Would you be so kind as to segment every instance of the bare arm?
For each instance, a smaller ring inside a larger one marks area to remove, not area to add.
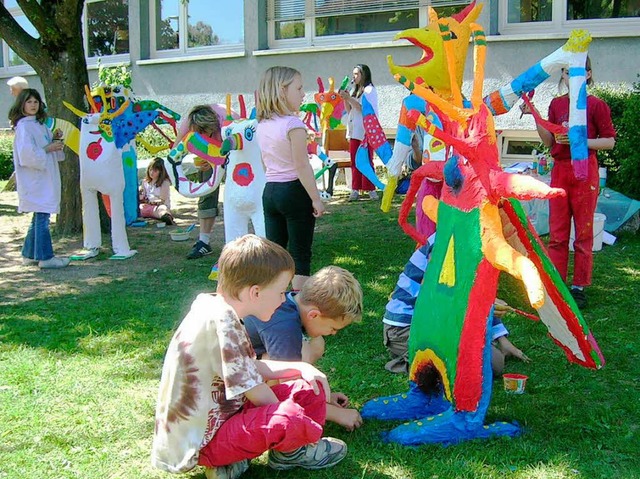
[[[313,207],[313,213],[315,217],[320,217],[325,212],[325,208],[320,198],[320,195],[315,180],[313,170],[309,161],[306,145],[306,141],[307,135],[305,130],[301,128],[297,128],[290,131],[288,134],[291,144],[291,151],[294,164],[299,179],[312,201]]]
[[[547,147],[552,147],[554,140],[554,135],[545,128],[536,120],[536,128],[539,135],[543,143]],[[530,103],[530,106],[525,103],[523,103],[520,107],[522,114],[532,114],[532,110],[536,111],[535,112],[534,118],[542,117],[541,116],[538,111],[532,103]]]
[[[362,111],[362,106],[360,102],[349,94],[347,91],[343,90],[339,92],[344,102],[345,108],[348,113],[352,108],[358,111]]]
[[[252,404],[256,406],[261,406],[278,403],[279,401],[275,394],[267,384],[263,383],[245,392],[245,395]]]
[[[314,387],[314,392],[319,393],[318,382],[322,385],[328,402],[331,396],[330,388],[327,380],[326,375],[308,363],[300,362],[265,360],[257,360],[256,363],[257,368],[265,380],[294,378],[293,377],[299,376],[309,382]]]
[[[588,139],[587,144],[589,149],[596,150],[609,150],[614,148],[615,144],[615,138],[611,137],[601,138]]]
[[[308,341],[304,341],[302,347],[302,361],[307,362],[313,364],[323,356],[325,348],[325,341],[323,336],[317,336],[319,337],[312,338]]]

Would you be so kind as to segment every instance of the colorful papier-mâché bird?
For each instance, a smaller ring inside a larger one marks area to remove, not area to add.
[[[418,111],[409,113],[410,118],[449,147],[448,158],[445,162],[428,162],[414,172],[400,218],[405,222],[419,186],[425,177],[444,180],[441,200],[428,195],[420,206],[437,225],[437,236],[416,304],[409,338],[410,390],[406,393],[372,400],[363,406],[362,417],[409,420],[388,433],[386,440],[408,445],[428,443],[453,443],[468,439],[520,434],[518,424],[502,422],[485,425],[484,420],[490,401],[492,386],[490,316],[497,289],[499,273],[504,271],[523,282],[531,305],[536,309],[552,338],[565,352],[569,360],[590,368],[600,368],[604,361],[573,299],[546,254],[544,247],[526,219],[518,200],[562,196],[564,192],[527,176],[509,174],[501,171],[492,114],[481,98],[486,41],[481,27],[473,25],[475,72],[471,108],[462,108],[455,99],[449,103],[430,90],[398,76],[398,81],[442,111],[443,129],[437,128]],[[420,243],[426,240],[410,225],[404,224],[405,230]],[[443,37],[447,42],[447,31],[443,27]]]

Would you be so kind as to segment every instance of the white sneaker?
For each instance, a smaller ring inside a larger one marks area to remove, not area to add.
[[[237,479],[248,469],[249,465],[249,460],[244,460],[228,465],[205,469],[205,475],[207,479]]]
[[[55,257],[55,256],[47,260],[39,261],[38,266],[42,269],[59,269],[68,266],[70,262],[69,258],[59,257]]]
[[[348,201],[358,201],[359,199],[359,193],[357,190],[353,190],[355,191],[352,191],[348,199]]]
[[[374,190],[373,190],[369,192],[369,198],[372,200],[378,200],[379,198],[379,197],[378,193]]]
[[[293,451],[286,453],[274,450],[270,450],[268,454],[268,465],[272,468],[278,470],[285,470],[297,467],[313,470],[331,467],[340,462],[347,455],[347,445],[341,440],[329,437],[324,437],[314,444],[309,444]]]
[[[28,258],[23,256],[22,259],[22,264],[26,266],[32,266],[37,265],[39,261],[34,259]]]

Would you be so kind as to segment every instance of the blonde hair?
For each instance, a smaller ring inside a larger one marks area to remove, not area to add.
[[[219,137],[221,128],[220,125],[220,118],[210,105],[197,105],[188,113],[188,125],[190,130],[209,136]]]
[[[256,110],[256,114],[258,121],[269,119],[276,115],[288,115],[292,114],[286,100],[285,90],[293,81],[296,75],[301,77],[300,72],[294,68],[278,66],[268,68],[261,77],[257,97]]]
[[[322,316],[333,319],[341,319],[348,324],[360,321],[362,317],[363,301],[363,293],[360,285],[351,272],[337,266],[327,266],[318,271],[305,282],[298,296],[300,303],[309,306],[315,306],[320,312]]]
[[[296,267],[290,254],[281,246],[269,240],[253,235],[246,235],[226,244],[223,249],[218,262],[219,272],[218,289],[223,293],[234,299],[238,299],[240,293],[244,288],[254,286],[266,286],[270,284],[283,272],[290,272],[292,276]]]

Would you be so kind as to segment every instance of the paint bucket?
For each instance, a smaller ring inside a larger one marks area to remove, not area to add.
[[[177,231],[171,232],[170,235],[172,240],[175,241],[185,241],[189,239],[190,237],[190,233],[186,231],[182,230],[182,231],[178,230]]]
[[[506,392],[514,394],[523,394],[525,391],[525,387],[528,376],[523,375],[519,374],[512,374],[504,374],[503,377],[504,388]]]
[[[604,228],[606,217],[603,213],[594,213],[593,226],[593,244],[592,251],[599,251],[602,249]],[[569,247],[570,251],[574,251],[575,229],[574,224],[572,220],[570,238],[569,243]]]

